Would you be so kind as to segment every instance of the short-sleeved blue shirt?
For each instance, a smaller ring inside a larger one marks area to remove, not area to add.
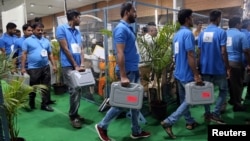
[[[23,36],[22,37],[17,39],[14,45],[14,51],[17,52],[18,56],[17,61],[18,59],[18,67],[21,68],[21,61],[22,49],[22,45],[24,41],[26,38],[27,37]]]
[[[0,48],[5,48],[6,55],[10,55],[14,48],[14,45],[16,41],[18,38],[16,35],[10,36],[9,34],[5,33],[4,33],[0,39]]]
[[[134,32],[132,26],[127,23],[123,20],[122,19],[113,31],[113,42],[115,54],[116,54],[117,51],[116,46],[118,44],[124,44],[125,46],[124,50],[125,64],[125,70],[128,71],[137,71],[139,70],[138,66],[139,62],[139,55],[138,51],[136,47],[136,37]],[[117,64],[116,69],[117,70],[119,70],[119,66]]]
[[[56,37],[58,41],[64,39],[68,42],[67,43],[69,50],[73,56],[74,59],[79,66],[81,65],[81,53],[73,53],[72,46],[74,44],[78,44],[78,46],[82,48],[83,47],[82,45],[81,34],[79,30],[71,28],[68,24],[65,24],[58,26],[56,30]],[[68,59],[66,55],[65,54],[61,48],[60,51],[60,59],[62,67],[72,67],[73,65]]]
[[[250,32],[246,29],[241,29],[241,32],[243,32],[247,38],[249,46],[250,44]],[[243,56],[242,60],[244,65],[246,66],[247,64],[246,57],[245,59],[245,55],[243,52]]]
[[[203,31],[201,32],[198,38],[198,49],[199,47],[201,51],[200,60],[200,66],[201,72],[202,74],[219,75],[224,75],[226,72],[225,65],[221,51],[221,47],[226,45],[227,38],[226,31],[220,28],[213,24],[211,24],[207,26],[207,28]]]
[[[173,39],[173,44],[175,63],[176,64],[174,74],[175,78],[181,81],[182,82],[189,82],[194,80],[194,76],[192,71],[190,67],[189,68],[187,52],[189,51],[193,51],[195,54],[195,39],[193,35],[191,30],[187,27],[185,26],[181,26],[179,30],[175,35]]]
[[[45,66],[49,64],[49,61],[48,56],[51,52],[51,46],[49,41],[43,37],[40,39],[38,39],[35,35],[31,35],[31,36],[24,40],[22,47],[23,52],[24,51],[27,51],[27,57],[28,69],[40,68]],[[43,51],[47,51],[47,56],[43,56],[42,53]]]
[[[231,28],[226,31],[227,33],[227,46],[228,60],[231,61],[236,62],[240,62],[241,64],[243,57],[242,58],[243,53],[243,50],[249,48],[249,44],[247,40],[247,38],[244,33],[240,32],[240,30],[235,28]]]

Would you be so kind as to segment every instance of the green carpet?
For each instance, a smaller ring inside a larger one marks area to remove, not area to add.
[[[70,124],[68,116],[69,100],[69,95],[65,93],[66,94],[60,95],[56,95],[52,94],[52,98],[56,100],[56,104],[52,105],[55,111],[53,112],[48,112],[40,110],[40,97],[36,97],[36,105],[37,109],[32,111],[28,111],[25,109],[21,109],[18,118],[20,131],[19,136],[24,138],[28,141],[99,141],[98,137],[95,131],[94,125],[101,120],[105,113],[106,112],[98,112],[99,105],[84,99],[81,101],[81,105],[79,110],[79,114],[83,116],[87,119],[82,128],[80,129],[74,129]],[[183,116],[173,127],[173,131],[177,137],[176,141],[207,141],[207,126],[204,122],[203,117],[204,110],[203,106],[192,106],[191,111],[193,116],[201,125],[193,130],[187,130],[185,127],[185,122]],[[110,124],[108,133],[112,141],[130,141],[133,140],[129,137],[131,133],[130,126],[130,122],[128,118],[120,118],[116,119]],[[169,140],[169,138],[165,132],[161,127],[158,120],[154,119],[149,113],[145,117],[147,121],[147,124],[142,123],[141,126],[145,131],[150,131],[152,135],[148,138],[142,139],[138,140],[145,141],[158,141]],[[228,104],[226,113],[223,115],[223,119],[229,124],[245,124],[244,119],[249,116],[249,112],[232,112],[232,106]],[[168,109],[167,113],[170,114],[176,106],[176,104],[171,106],[173,107]],[[102,99],[100,97],[98,101],[99,103]]]

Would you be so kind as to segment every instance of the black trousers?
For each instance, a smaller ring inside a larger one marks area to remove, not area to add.
[[[229,62],[231,69],[231,75],[229,81],[229,86],[230,100],[234,106],[241,106],[241,101],[243,89],[244,70],[244,68],[242,64],[241,63]]]
[[[32,69],[27,70],[27,72],[30,76],[30,83],[31,87],[33,85],[42,84],[47,86],[48,88],[47,90],[43,91],[42,95],[41,98],[42,96],[42,101],[41,106],[45,106],[49,104],[47,103],[51,100],[50,89],[51,81],[50,66],[48,65],[40,68]],[[30,96],[31,99],[34,99],[36,95],[35,93],[31,93]]]

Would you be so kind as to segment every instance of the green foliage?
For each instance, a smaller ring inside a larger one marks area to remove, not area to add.
[[[56,40],[52,40],[51,43],[53,56],[54,58],[54,63],[56,63],[57,70],[56,75],[56,82],[54,83],[58,84],[61,84],[62,82],[61,83],[62,72],[60,60],[60,45],[58,41]]]
[[[19,131],[17,124],[17,120],[18,110],[19,109],[26,106],[27,101],[29,97],[29,93],[32,92],[38,92],[40,93],[48,88],[44,85],[38,85],[30,86],[25,84],[25,77],[9,77],[10,72],[12,69],[14,65],[12,61],[12,53],[10,56],[6,56],[2,54],[0,54],[0,86],[2,89],[3,99],[4,103],[2,108],[4,109],[7,117],[10,135],[11,137],[11,141],[15,141],[15,139],[18,135]]]
[[[173,71],[173,59],[172,42],[174,34],[179,28],[179,24],[166,23],[161,29],[160,28],[158,34],[156,37],[152,37],[152,42],[147,42],[144,36],[140,37],[138,37],[138,43],[141,56],[143,56],[146,58],[143,58],[145,62],[154,72],[156,77],[157,87],[157,92],[158,96],[157,97],[158,101],[162,101],[161,90],[161,79],[163,72],[167,67],[169,71]]]
[[[12,57],[13,55],[12,53],[9,57],[3,54],[0,54],[0,79],[6,78],[9,72],[15,67],[13,61]]]
[[[38,85],[30,86],[25,84],[23,79],[19,77],[15,77],[17,78],[14,78],[8,82],[2,80],[1,83],[2,90],[4,101],[4,107],[6,114],[8,122],[9,130],[12,140],[16,137],[18,136],[19,130],[18,126],[17,125],[17,119],[18,109],[23,108],[21,107],[26,107],[27,102],[29,97],[29,93],[33,92],[37,92],[41,93],[41,91],[45,90],[48,88],[44,85]]]
[[[110,31],[106,29],[101,29],[100,31],[102,35],[107,35],[108,39],[110,37],[112,37],[112,31]]]
[[[59,59],[60,55],[60,46],[58,41],[56,40],[52,40],[51,43],[53,56],[58,57]]]

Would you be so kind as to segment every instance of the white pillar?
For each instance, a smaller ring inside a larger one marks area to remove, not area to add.
[[[158,8],[155,8],[155,23],[157,27],[158,24]],[[156,0],[156,4],[158,7],[158,0]]]
[[[173,11],[173,23],[176,23],[177,19],[177,12],[175,11]],[[173,9],[177,9],[177,0],[173,0]]]

